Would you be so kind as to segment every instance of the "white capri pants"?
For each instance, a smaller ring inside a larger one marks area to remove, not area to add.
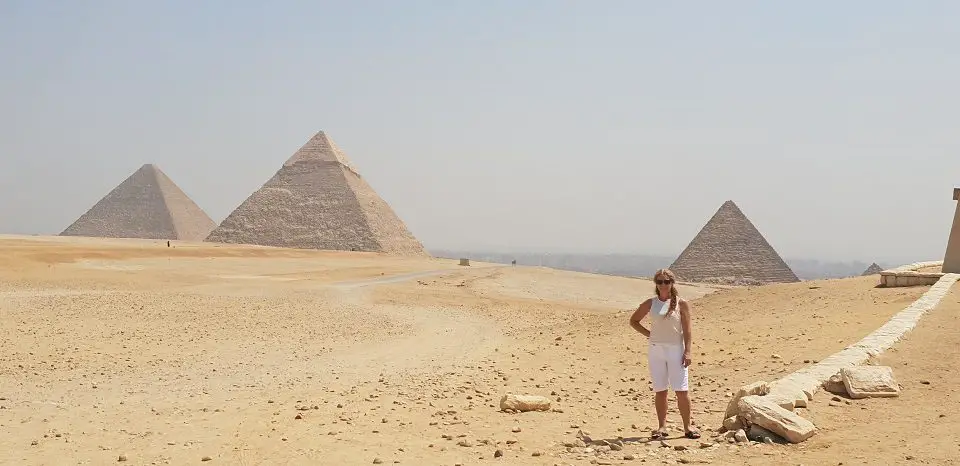
[[[668,386],[674,391],[688,391],[688,368],[683,366],[684,345],[650,343],[648,349],[648,362],[654,392],[659,392],[667,390]]]

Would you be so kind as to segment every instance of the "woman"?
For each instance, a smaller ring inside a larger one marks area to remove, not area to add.
[[[637,331],[648,337],[648,359],[650,374],[655,395],[655,403],[658,420],[658,429],[652,433],[651,439],[662,439],[667,437],[666,420],[668,387],[674,390],[684,427],[685,437],[693,439],[700,438],[700,434],[691,424],[691,404],[688,392],[688,368],[691,363],[691,330],[690,305],[686,300],[680,299],[675,284],[675,275],[668,269],[660,269],[654,275],[656,297],[645,300],[631,316],[630,325]],[[651,320],[651,329],[646,329],[640,322],[648,314]]]

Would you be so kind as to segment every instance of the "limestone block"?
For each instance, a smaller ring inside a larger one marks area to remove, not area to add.
[[[724,420],[723,425],[724,429],[728,432],[734,432],[744,427],[743,426],[740,420],[739,416],[734,415],[729,417]]]
[[[501,410],[511,410],[519,412],[532,411],[546,411],[550,410],[551,403],[550,399],[542,396],[530,395],[506,394],[500,399],[500,406]]]
[[[768,397],[752,395],[741,398],[739,404],[741,415],[750,425],[755,424],[783,438],[792,443],[801,443],[816,434],[817,429],[811,422],[788,410],[769,402]]]
[[[724,418],[728,418],[732,416],[736,416],[740,412],[738,403],[740,398],[751,395],[767,395],[770,391],[769,385],[764,381],[759,381],[747,385],[741,386],[728,403],[728,404]]]
[[[900,393],[900,388],[893,376],[892,368],[888,366],[859,366],[842,369],[840,374],[846,391],[850,397],[855,399],[873,397],[897,397]]]
[[[836,395],[848,395],[842,376],[839,374],[837,374],[832,376],[823,383],[823,387],[826,391]]]

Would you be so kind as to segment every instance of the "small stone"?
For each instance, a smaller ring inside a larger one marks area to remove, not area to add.
[[[210,461],[213,459],[209,456],[203,456],[201,459],[201,461],[207,462],[205,461]]]
[[[119,455],[117,462],[126,462],[127,460],[127,456],[123,454]]]
[[[376,458],[373,460],[373,464],[382,464],[382,460],[380,458]]]
[[[635,456],[631,454],[627,454],[623,456],[623,459],[627,461],[631,461],[635,460]]]
[[[503,455],[503,451],[499,449],[495,451],[494,456],[496,458],[502,457]]]

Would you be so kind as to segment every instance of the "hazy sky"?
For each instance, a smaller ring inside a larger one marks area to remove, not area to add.
[[[950,194],[960,181],[960,1],[689,2],[536,0],[432,1],[105,1],[0,0],[0,233],[57,234],[143,163],[155,163],[218,222],[264,182],[317,130],[325,130],[428,248],[487,248],[678,254],[724,201],[732,198],[784,257],[895,262],[942,259],[955,207]]]

